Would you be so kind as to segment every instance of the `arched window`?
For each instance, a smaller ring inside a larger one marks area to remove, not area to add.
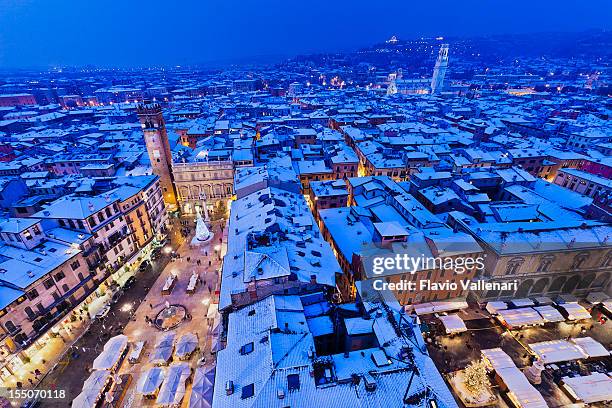
[[[17,327],[15,325],[12,321],[9,320],[5,322],[5,326],[6,330],[10,333],[17,331]]]
[[[574,257],[574,259],[572,265],[572,269],[580,269],[584,266],[584,262],[588,259],[589,253],[587,252],[583,252],[578,254]]]
[[[508,262],[507,267],[506,274],[509,275],[513,275],[517,273],[524,262],[524,258],[516,257],[518,258],[513,258]]]
[[[538,272],[545,272],[549,271],[551,265],[554,260],[554,256],[548,255],[550,256],[543,256],[541,260],[539,265],[537,269]]]

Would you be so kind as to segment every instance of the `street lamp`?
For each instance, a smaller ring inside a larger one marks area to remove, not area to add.
[[[133,309],[131,308],[133,307],[131,303],[126,303],[121,307],[121,311],[124,312],[128,312]]]

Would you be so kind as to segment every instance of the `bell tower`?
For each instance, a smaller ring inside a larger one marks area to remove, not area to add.
[[[445,77],[448,65],[448,52],[449,44],[442,44],[440,48],[437,60],[435,64],[431,84],[431,93],[434,94],[438,93],[443,90]]]
[[[172,156],[164,120],[161,107],[158,103],[144,103],[137,106],[137,112],[144,134],[145,141],[154,175],[155,174],[160,177],[160,183],[162,190],[164,202],[170,206],[176,207],[177,201],[172,171]]]

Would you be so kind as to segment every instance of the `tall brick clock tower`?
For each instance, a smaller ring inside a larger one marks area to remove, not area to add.
[[[137,112],[144,134],[145,142],[154,174],[160,177],[160,183],[163,194],[163,198],[166,204],[172,207],[176,207],[177,203],[176,193],[172,173],[172,157],[165,125],[160,104],[155,103],[146,103],[138,105]]]

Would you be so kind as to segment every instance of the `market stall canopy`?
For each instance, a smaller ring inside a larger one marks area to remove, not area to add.
[[[497,314],[500,310],[504,310],[508,309],[508,306],[506,302],[500,301],[491,301],[493,302],[488,302],[486,306],[486,310],[492,315],[493,315]]]
[[[414,305],[414,310],[417,315],[422,315],[462,310],[468,308],[467,302],[463,301],[442,301],[440,302],[435,302],[423,303]]]
[[[504,310],[499,310],[498,314],[498,318],[510,328],[518,328],[526,326],[535,325],[540,324],[544,322],[541,316],[537,311],[530,307],[525,308]]]
[[[577,303],[566,303],[559,306],[566,312],[568,320],[579,320],[590,319],[591,316],[587,309]]]
[[[578,400],[585,403],[590,404],[612,400],[612,379],[605,374],[601,373],[594,373],[587,376],[571,377],[562,377],[563,386]]]
[[[165,375],[165,369],[161,367],[152,367],[142,374],[139,380],[137,387],[137,392],[144,395],[153,395],[158,390],[164,379]]]
[[[176,332],[172,331],[164,334],[162,336],[155,346],[154,350],[152,352],[150,357],[150,361],[155,364],[164,364],[168,362],[172,355],[174,346],[174,341],[176,336]]]
[[[191,395],[189,403],[189,408],[210,408],[212,404],[215,371],[214,368],[208,371],[201,367],[196,370],[193,383]]]
[[[172,364],[168,369],[167,375],[161,387],[158,395],[156,401],[157,404],[170,406],[179,404],[182,400],[185,394],[185,383],[191,374],[191,369],[186,362]]]
[[[452,314],[445,316],[440,316],[439,318],[442,322],[445,328],[447,334],[464,332],[468,330],[463,320],[456,314]]]
[[[193,352],[198,346],[198,338],[196,334],[192,333],[186,333],[181,336],[177,342],[175,349],[175,355],[180,358],[184,358]]]
[[[122,355],[128,346],[128,338],[124,335],[118,335],[108,340],[101,354],[93,361],[93,370],[112,370],[120,360]]]
[[[111,372],[108,370],[97,370],[92,372],[89,378],[85,381],[81,393],[72,401],[72,408],[91,408],[95,407],[105,388],[111,376]]]
[[[551,322],[561,322],[566,320],[560,313],[557,309],[550,305],[544,305],[542,306],[538,306],[534,308],[542,318],[544,322],[550,323]]]
[[[584,337],[582,338],[576,338],[569,340],[573,343],[578,347],[587,358],[591,358],[606,357],[610,356],[610,352],[600,343],[595,340],[591,337]]]
[[[577,346],[565,340],[553,340],[551,341],[546,341],[529,344],[529,348],[533,351],[544,364],[549,364],[561,362],[577,360],[587,358]]]
[[[521,370],[517,368],[511,357],[500,348],[482,350],[481,352],[485,360],[495,371],[498,376],[508,389],[508,396],[518,408],[547,408],[548,406],[539,391],[531,385]]]

